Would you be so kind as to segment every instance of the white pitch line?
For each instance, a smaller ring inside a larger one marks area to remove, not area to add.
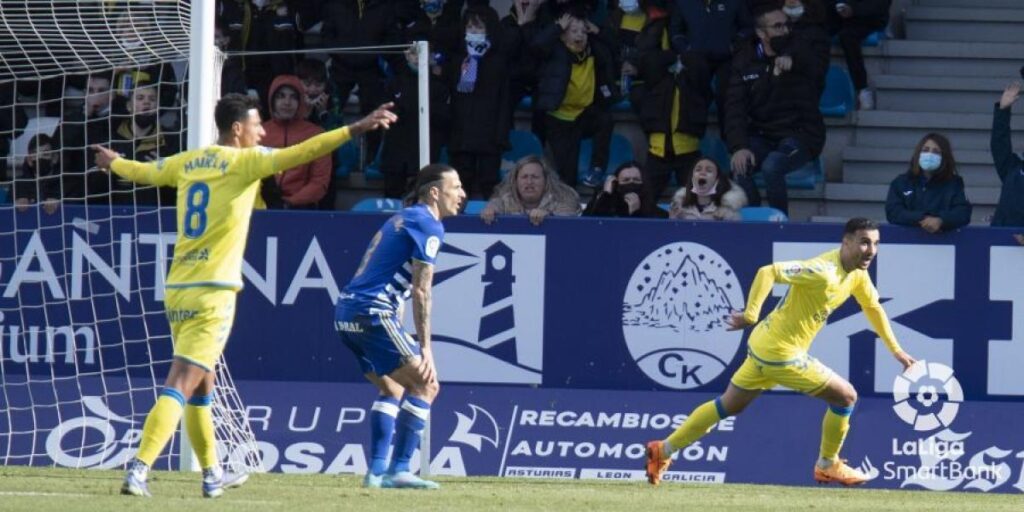
[[[71,497],[83,497],[96,496],[96,495],[77,493],[68,493],[46,492],[18,491],[0,491],[0,496],[23,496],[54,497],[64,496]]]

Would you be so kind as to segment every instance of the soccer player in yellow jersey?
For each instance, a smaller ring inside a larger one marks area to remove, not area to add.
[[[748,355],[731,380],[724,394],[695,408],[683,424],[664,440],[649,442],[647,446],[646,471],[649,483],[657,485],[670,464],[673,453],[689,445],[704,435],[720,420],[739,413],[764,391],[778,385],[824,400],[828,405],[822,425],[820,455],[814,469],[814,479],[820,483],[837,482],[847,486],[861,484],[869,479],[864,473],[847,465],[838,455],[849,428],[849,420],[858,395],[850,383],[807,353],[816,334],[825,324],[830,313],[843,304],[852,293],[873,327],[892,354],[905,369],[916,361],[900,348],[867,271],[878,250],[879,232],[877,224],[865,218],[853,218],[846,223],[841,247],[808,260],[774,263],[760,268],[752,285],[745,311],[732,313],[727,320],[730,331],[756,325],[748,340]],[[790,285],[789,291],[772,312],[758,323],[761,306],[776,283]]]
[[[177,187],[177,234],[172,265],[166,283],[165,306],[174,346],[174,358],[163,389],[144,423],[140,447],[125,477],[122,494],[150,496],[146,482],[149,469],[171,437],[182,416],[203,472],[202,492],[205,497],[220,497],[225,486],[242,483],[240,478],[225,478],[216,459],[214,429],[210,408],[215,379],[214,368],[228,338],[233,319],[237,292],[242,288],[241,265],[254,202],[261,179],[324,156],[355,136],[380,128],[386,128],[397,119],[386,104],[355,124],[317,135],[297,145],[281,149],[269,149],[258,145],[264,133],[256,100],[237,94],[228,94],[216,104],[214,118],[220,135],[216,145],[183,152],[155,162],[143,163],[127,160],[105,147],[95,146],[98,167],[137,183]]]

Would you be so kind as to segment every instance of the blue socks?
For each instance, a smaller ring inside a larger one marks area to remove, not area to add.
[[[384,473],[387,467],[387,459],[392,439],[396,417],[399,413],[399,399],[383,396],[379,396],[373,403],[370,414],[371,434],[371,459],[369,472],[374,475],[380,475]]]
[[[407,395],[401,403],[401,410],[397,416],[397,424],[394,449],[391,464],[388,470],[389,475],[409,471],[409,463],[419,443],[421,433],[429,416],[430,404],[422,399]]]

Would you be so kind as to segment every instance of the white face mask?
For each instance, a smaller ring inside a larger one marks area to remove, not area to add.
[[[487,35],[484,33],[475,33],[467,32],[465,35],[465,41],[469,44],[474,45],[478,45],[483,44],[487,42]]]
[[[705,179],[701,184],[701,180],[697,180],[693,185],[691,189],[697,196],[702,197],[706,197],[710,196],[714,194],[717,188],[717,180],[712,183],[708,183]]]
[[[940,154],[923,152],[919,156],[919,165],[922,170],[928,173],[930,173],[938,169],[942,163],[942,155]]]
[[[804,14],[805,10],[804,6],[800,5],[795,7],[783,7],[783,12],[790,18],[795,20],[800,18]]]
[[[269,0],[251,0],[252,4],[259,9],[261,9],[267,4]]]
[[[640,10],[639,4],[639,0],[620,0],[619,5],[620,9],[625,12],[631,14],[635,13]]]

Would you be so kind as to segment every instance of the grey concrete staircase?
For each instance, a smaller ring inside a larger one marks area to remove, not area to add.
[[[853,133],[851,144],[842,149],[842,181],[827,183],[825,189],[825,211],[828,216],[864,215],[884,220],[884,204],[889,184],[898,174],[906,171],[915,146],[926,133],[938,132],[950,138],[960,173],[966,182],[968,199],[975,205],[973,223],[986,225],[998,199],[1000,183],[994,169],[989,147],[993,107],[1007,83],[1020,78],[1018,71],[1024,63],[1024,0],[916,0],[905,13],[907,40],[886,40],[879,48],[866,51],[871,82],[876,92],[876,111],[858,111],[853,119]],[[1024,151],[1024,110],[1018,102],[1013,121],[1015,151]]]

